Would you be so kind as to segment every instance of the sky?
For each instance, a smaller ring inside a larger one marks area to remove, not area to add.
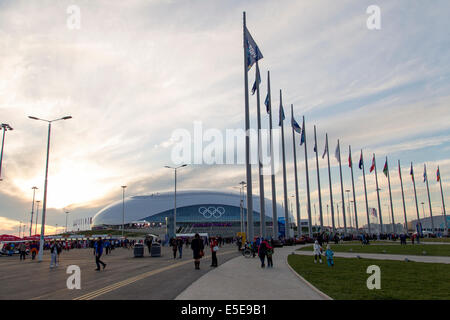
[[[49,234],[64,225],[69,210],[69,229],[73,220],[92,216],[105,206],[122,198],[122,185],[127,185],[126,196],[173,190],[173,172],[163,166],[173,165],[174,131],[183,129],[193,134],[194,122],[200,122],[205,130],[214,129],[225,134],[226,129],[244,129],[244,74],[242,36],[242,11],[247,13],[247,26],[264,56],[260,63],[262,82],[260,89],[263,103],[267,89],[267,73],[270,69],[274,128],[278,123],[279,90],[282,89],[286,115],[285,128],[288,196],[294,195],[294,182],[290,104],[298,123],[305,116],[312,206],[319,212],[315,155],[313,151],[313,125],[317,126],[322,202],[324,214],[329,200],[327,161],[320,158],[328,132],[334,201],[341,199],[338,163],[334,157],[335,146],[340,139],[344,189],[352,189],[347,147],[352,146],[359,225],[366,222],[362,174],[356,165],[363,149],[365,160],[369,207],[377,207],[374,173],[369,174],[372,154],[376,153],[383,219],[388,223],[389,192],[382,166],[388,156],[395,221],[404,223],[397,160],[401,161],[408,220],[417,217],[409,168],[414,163],[420,214],[423,218],[421,202],[425,202],[425,216],[429,216],[428,201],[422,166],[427,165],[433,214],[441,214],[441,196],[435,168],[440,167],[445,200],[450,205],[450,30],[448,1],[434,1],[432,6],[422,1],[236,1],[131,0],[124,2],[100,0],[39,1],[0,0],[0,122],[10,124],[15,130],[6,132],[0,193],[0,234],[18,234],[20,222],[29,224],[34,186],[38,187],[36,200],[43,198],[47,135],[47,123],[28,119],[32,116],[50,120],[72,115],[73,119],[52,123],[46,228]],[[238,191],[239,182],[245,179],[245,165],[222,165],[195,164],[179,170],[177,190],[200,189]],[[304,147],[296,146],[301,217],[306,218],[306,187]],[[380,7],[381,26],[380,30],[369,30],[366,23],[370,15],[366,11],[371,4]],[[250,95],[251,128],[257,127],[256,96]],[[284,200],[281,169],[276,176],[277,202]],[[253,193],[259,194],[258,167],[253,165]],[[74,4],[79,10],[79,29],[73,26]],[[270,177],[265,175],[265,196],[271,198]],[[268,117],[262,104],[262,128],[268,128]],[[253,67],[249,73],[249,88],[254,83],[255,71]]]

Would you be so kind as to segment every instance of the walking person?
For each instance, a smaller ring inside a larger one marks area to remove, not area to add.
[[[272,257],[274,252],[274,248],[269,243],[266,254],[267,256],[267,264],[268,268],[273,268],[273,262]]]
[[[24,242],[21,242],[18,247],[18,248],[20,255],[20,260],[25,260],[26,256],[26,246]]]
[[[204,253],[204,245],[203,241],[200,237],[198,233],[196,233],[191,243],[191,248],[193,251],[193,257],[195,261],[195,269],[198,270],[200,269],[200,259],[203,257]]]
[[[171,238],[170,242],[170,246],[172,246],[173,256],[174,259],[176,259],[177,247],[177,240],[175,238]]]
[[[182,259],[183,242],[183,239],[179,238],[177,240],[177,244],[179,256],[179,259]]]
[[[51,259],[50,269],[51,268],[56,267],[58,266],[57,259],[57,246],[56,241],[52,241],[54,242],[50,245]]]
[[[318,258],[321,264],[322,262],[321,256],[322,252],[322,249],[317,240],[316,240],[313,247],[314,253],[314,263],[317,263]]]
[[[258,255],[261,261],[261,268],[265,268],[265,259],[267,252],[268,246],[269,246],[266,240],[263,239],[265,238],[261,238],[260,241],[258,248]]]
[[[218,266],[217,253],[218,249],[219,251],[219,246],[218,242],[215,238],[211,238],[210,249],[211,247],[212,260],[211,267],[216,267]]]
[[[106,264],[100,260],[101,255],[102,257],[103,249],[103,242],[100,236],[99,238],[94,245],[95,251],[95,256],[97,268],[94,270],[99,271],[100,269],[100,263],[103,267],[104,270],[106,266]]]
[[[326,249],[325,255],[327,259],[327,263],[329,267],[330,266],[333,267],[334,265],[334,261],[333,259],[334,253],[331,249],[330,245],[328,243],[327,247],[327,251]]]

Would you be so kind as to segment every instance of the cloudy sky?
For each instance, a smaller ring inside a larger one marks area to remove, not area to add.
[[[29,115],[51,120],[70,114],[74,119],[54,123],[52,128],[48,194],[47,230],[51,233],[56,225],[65,225],[64,207],[70,212],[69,226],[72,220],[92,216],[104,206],[122,198],[120,185],[127,185],[127,195],[143,194],[173,189],[173,173],[163,166],[172,164],[173,132],[182,128],[193,134],[194,122],[199,121],[204,129],[217,129],[225,135],[225,130],[244,128],[244,97],[242,31],[242,12],[247,11],[247,26],[265,57],[259,62],[262,75],[261,98],[264,102],[266,90],[266,72],[270,69],[275,127],[278,122],[278,90],[283,89],[283,102],[286,109],[286,148],[289,196],[294,194],[294,183],[289,105],[293,103],[295,118],[306,117],[312,201],[318,207],[316,166],[313,149],[313,125],[317,126],[319,153],[323,152],[325,132],[329,135],[334,197],[338,202],[341,198],[338,167],[333,155],[339,137],[341,144],[345,189],[351,189],[350,171],[347,165],[348,145],[352,145],[359,219],[365,223],[365,206],[361,171],[355,167],[363,148],[368,172],[372,154],[376,152],[384,223],[389,221],[387,180],[382,173],[385,157],[389,157],[395,221],[404,222],[397,162],[402,162],[408,220],[416,217],[409,163],[414,162],[419,202],[425,202],[425,215],[429,215],[425,185],[422,181],[423,165],[427,163],[433,213],[442,213],[439,186],[436,181],[436,167],[440,164],[446,201],[450,204],[450,47],[448,12],[450,8],[448,1],[435,1],[430,5],[422,1],[241,1],[133,0],[128,1],[84,0],[38,1],[0,0],[0,121],[11,125],[15,130],[6,133],[0,193],[0,233],[18,234],[20,221],[29,221],[33,186],[39,187],[36,198],[42,200],[44,179],[47,133],[47,123],[27,119]],[[192,165],[180,171],[178,189],[206,189],[238,191],[235,187],[245,178],[245,167],[241,165]],[[303,148],[297,147],[302,218],[306,211],[306,190]],[[326,160],[319,159],[324,213],[330,200]],[[367,29],[367,7],[374,4],[381,9],[381,30]],[[377,207],[374,173],[367,175],[369,207]],[[256,128],[256,97],[250,96],[251,126]],[[80,9],[80,29],[73,28],[73,5]],[[277,197],[282,202],[282,171],[277,174]],[[254,192],[258,192],[257,167],[253,167]],[[270,177],[265,178],[266,197],[270,198]],[[262,113],[263,129],[268,127],[267,113]],[[255,77],[253,68],[249,73],[250,88]]]

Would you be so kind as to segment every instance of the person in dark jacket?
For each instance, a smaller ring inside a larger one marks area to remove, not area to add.
[[[176,259],[177,249],[178,245],[177,243],[177,239],[175,238],[171,238],[170,241],[170,245],[172,248],[173,254],[173,258]]]
[[[94,270],[99,271],[100,269],[100,263],[103,267],[103,270],[106,266],[106,264],[100,260],[100,258],[103,252],[103,242],[101,238],[101,236],[95,243],[94,247],[95,249],[95,254],[97,269]]]
[[[200,269],[200,259],[201,259],[203,255],[204,245],[203,241],[200,237],[198,233],[196,234],[195,234],[194,238],[191,243],[191,248],[193,251],[193,257],[195,261],[195,269],[198,270]]]
[[[265,266],[265,259],[269,245],[268,245],[267,241],[262,238],[261,237],[261,241],[258,248],[258,255],[261,261],[261,268],[264,268]]]

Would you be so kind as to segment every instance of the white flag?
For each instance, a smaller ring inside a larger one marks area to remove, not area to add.
[[[335,156],[338,162],[340,161],[340,150],[339,143],[337,147],[336,146]]]

